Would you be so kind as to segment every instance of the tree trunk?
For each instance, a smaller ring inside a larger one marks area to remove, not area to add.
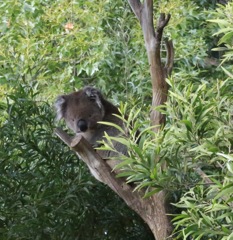
[[[153,131],[158,132],[165,123],[166,120],[164,115],[160,112],[156,111],[156,107],[164,104],[167,100],[168,89],[168,85],[166,81],[166,77],[170,75],[173,67],[174,55],[174,50],[173,46],[172,41],[165,41],[166,50],[167,54],[167,60],[165,65],[162,64],[160,50],[161,52],[161,44],[163,32],[164,27],[167,25],[170,19],[170,15],[161,14],[155,31],[153,20],[153,0],[146,0],[142,3],[138,0],[128,0],[129,3],[133,11],[140,22],[143,33],[149,63],[150,67],[150,72],[152,84],[152,91],[153,95],[152,100],[152,106],[150,118],[151,120],[151,125],[155,126]],[[163,191],[158,193],[153,196],[153,201],[151,201],[151,205],[155,207],[154,214],[155,212],[154,218],[158,219],[154,223],[152,218],[151,221],[147,222],[154,234],[157,240],[165,239],[171,234],[172,226],[171,222],[167,214],[167,210],[168,208],[166,200],[166,195],[165,191]],[[153,202],[157,204],[153,205]]]
[[[158,126],[153,130],[158,131],[161,126],[165,124],[165,116],[159,112],[155,110],[155,107],[159,106],[165,103],[167,99],[168,89],[168,85],[166,81],[166,77],[170,75],[172,70],[174,57],[174,50],[173,46],[172,41],[165,41],[166,48],[167,52],[167,60],[165,66],[162,65],[160,50],[161,52],[161,44],[163,32],[164,27],[167,25],[170,19],[170,14],[166,18],[165,14],[161,14],[155,31],[154,27],[153,18],[153,0],[145,0],[143,4],[138,0],[128,0],[129,3],[133,11],[140,22],[141,27],[143,32],[148,59],[150,67],[150,71],[152,84],[153,96],[152,102],[151,121],[152,126]]]

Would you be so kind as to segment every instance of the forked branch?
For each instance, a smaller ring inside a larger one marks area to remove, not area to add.
[[[168,85],[166,81],[166,78],[171,75],[174,59],[174,50],[173,46],[172,41],[165,40],[166,54],[166,63],[162,63],[161,54],[161,43],[164,29],[170,21],[171,15],[167,14],[161,13],[157,23],[156,29],[154,28],[153,17],[153,0],[146,0],[142,3],[138,0],[128,0],[129,3],[133,11],[139,20],[142,29],[147,52],[148,59],[150,66],[150,70],[152,85],[153,94],[151,116],[151,124],[158,127],[153,128],[155,131],[159,131],[160,127],[165,124],[165,116],[156,110],[156,107],[164,104],[167,100],[168,89]]]

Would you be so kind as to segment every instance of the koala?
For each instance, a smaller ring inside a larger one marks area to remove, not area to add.
[[[121,133],[116,128],[98,123],[101,121],[111,122],[118,125],[123,128],[124,126],[123,121],[117,117],[112,114],[116,114],[119,115],[119,112],[116,106],[115,106],[104,98],[100,91],[93,87],[88,86],[76,92],[71,93],[67,95],[62,95],[57,98],[55,105],[58,120],[64,119],[68,127],[77,135],[82,135],[93,147],[97,147],[99,145],[99,141],[103,140],[104,135],[105,131],[109,136],[117,136]],[[115,142],[114,145],[115,149],[123,154],[127,155],[127,151],[126,147],[119,143]],[[112,152],[106,151],[100,151],[103,152],[100,154],[102,158],[107,158],[117,154]]]

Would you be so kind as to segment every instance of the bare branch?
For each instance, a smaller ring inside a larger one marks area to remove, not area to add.
[[[169,40],[165,39],[165,45],[167,54],[166,59],[165,72],[166,70],[166,77],[171,75],[172,69],[173,69],[174,59],[174,49],[172,40]]]
[[[130,5],[132,10],[140,22],[141,16],[141,9],[142,5],[140,1],[141,0],[128,0],[129,5]]]
[[[169,13],[167,16],[163,13],[161,13],[159,19],[157,23],[156,32],[156,45],[157,51],[160,51],[160,46],[162,38],[164,28],[166,27],[169,22],[169,21],[171,17],[171,16]]]
[[[54,131],[54,132],[63,142],[69,146],[70,146],[71,143],[73,138],[70,136],[60,128],[56,128]]]
[[[137,194],[132,194],[134,188],[124,182],[126,181],[122,178],[116,178],[116,174],[112,170],[106,161],[103,160],[95,151],[92,147],[87,141],[86,139],[81,136],[78,136],[74,138],[70,137],[66,132],[59,128],[55,129],[55,134],[64,142],[74,150],[81,160],[82,160],[86,163],[92,174],[97,180],[102,182],[106,184],[122,198],[125,200],[128,205],[136,211],[140,211],[133,206],[140,196]]]
[[[145,0],[143,5],[141,21],[142,30],[146,29],[146,32],[151,34],[151,36],[153,36],[155,35],[154,31],[153,14],[153,0]]]
[[[213,183],[205,173],[198,167],[194,169],[196,170],[196,171],[206,184],[212,184]]]
[[[147,52],[152,51],[154,50],[155,44],[155,31],[153,21],[153,1],[151,0],[145,0],[143,5],[141,13],[141,17],[140,22],[143,33],[144,38],[146,46]],[[149,64],[150,62],[150,57],[149,59]]]
[[[204,173],[206,172],[204,172],[198,167],[194,169],[203,180],[204,182],[205,183],[209,185],[214,184],[214,182]],[[224,202],[225,200],[227,204],[231,207],[233,207],[233,203],[232,202],[228,202],[228,199],[224,196],[222,196],[221,198]],[[219,191],[219,188],[216,188],[216,191]]]
[[[164,28],[165,27],[166,27],[171,17],[171,16],[169,13],[166,17],[165,13],[161,13],[159,19],[156,30],[159,31],[163,30]]]

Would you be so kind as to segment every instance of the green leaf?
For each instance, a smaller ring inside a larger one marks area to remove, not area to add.
[[[226,43],[228,43],[229,39],[231,43],[233,35],[233,31],[227,33],[219,40],[219,44]]]
[[[160,188],[157,188],[147,193],[142,197],[144,198],[148,198],[161,191],[162,190],[161,186]]]
[[[188,103],[186,99],[182,96],[170,91],[169,90],[169,94],[172,96],[174,96],[177,101],[180,100],[185,103]]]
[[[188,120],[181,120],[181,123],[182,121],[185,125],[188,131],[192,132],[192,122]]]
[[[227,197],[232,195],[233,191],[233,183],[229,184],[222,189],[221,190],[216,196],[215,199],[218,199],[224,196],[224,197],[228,198]]]
[[[122,167],[127,166],[135,162],[134,161],[134,160],[129,158],[125,160],[116,165],[113,170],[117,169],[121,169]]]
[[[131,176],[135,173],[132,171],[124,171],[119,173],[118,172],[117,177],[121,178],[119,177],[126,177]]]
[[[227,75],[228,76],[233,79],[233,74],[228,71],[228,70],[221,66],[222,69]]]
[[[123,127],[121,127],[117,124],[110,122],[106,122],[100,121],[97,123],[102,124],[108,126],[109,126],[113,127],[117,129],[123,134],[125,133],[123,129],[121,128]]]
[[[128,140],[129,139],[127,139],[120,137],[110,137],[111,141],[115,141],[120,143],[128,147],[129,148],[131,144]]]
[[[223,25],[227,26],[228,25],[228,21],[223,19],[211,19],[213,20],[208,20],[206,21],[211,22]]]

